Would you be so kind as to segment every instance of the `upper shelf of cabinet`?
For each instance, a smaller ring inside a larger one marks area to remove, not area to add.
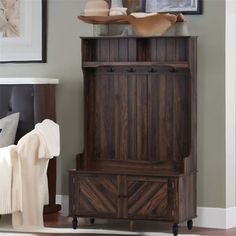
[[[189,57],[191,52],[190,48],[194,39],[195,38],[179,37],[157,37],[153,38],[82,38],[82,63],[83,67],[92,67],[107,66],[111,65],[116,66],[123,66],[127,65],[138,66],[171,66],[177,68],[189,68]]]
[[[124,62],[120,62],[108,61],[106,62],[83,62],[83,68],[89,68],[108,67],[150,67],[156,67],[164,69],[164,68],[168,68],[172,70],[184,69],[188,69],[189,68],[189,64],[188,61],[184,61],[166,62],[154,62],[150,61],[140,62],[129,62],[131,61]],[[109,71],[112,72],[114,71]]]

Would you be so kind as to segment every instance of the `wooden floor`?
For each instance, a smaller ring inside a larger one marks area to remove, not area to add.
[[[211,235],[232,236],[236,236],[236,228],[228,230],[221,230],[202,228],[198,228],[194,227],[192,231],[188,231],[187,227],[181,226],[179,230],[180,235],[181,234],[187,234],[192,233],[190,234],[204,235],[213,236]],[[153,232],[162,232],[171,233],[171,226],[170,224],[153,222],[139,222],[135,223],[135,229],[136,231],[140,231],[145,230],[146,227],[150,232],[150,228]],[[45,218],[45,226],[50,227],[60,227],[64,228],[66,227],[70,228],[72,219],[67,217],[62,216],[59,214],[52,214],[48,215],[45,215],[44,220]],[[109,221],[107,225],[105,225],[106,228],[119,229],[129,230],[129,222],[123,221]],[[93,227],[100,228],[104,228],[104,224],[98,223],[94,225]],[[85,222],[82,227],[86,227],[87,228],[91,227],[91,226],[87,223]],[[85,234],[87,235],[78,234],[77,235],[84,236],[93,236],[91,235]],[[45,236],[51,234],[40,234]],[[71,234],[71,236],[72,236],[76,235],[76,234]],[[56,234],[52,234],[50,235],[54,235]]]

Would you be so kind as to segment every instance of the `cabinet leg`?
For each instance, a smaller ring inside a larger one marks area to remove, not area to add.
[[[95,223],[95,219],[94,218],[90,218],[90,223],[93,224]]]
[[[129,223],[130,232],[131,231],[135,230],[134,229],[135,223],[132,219]]]
[[[176,236],[178,235],[178,228],[179,228],[178,224],[174,223],[172,229],[173,235]]]
[[[73,229],[77,229],[78,223],[78,221],[76,216],[74,216],[72,221],[72,225]]]
[[[187,223],[188,230],[192,230],[193,226],[193,221],[192,220],[188,220]]]

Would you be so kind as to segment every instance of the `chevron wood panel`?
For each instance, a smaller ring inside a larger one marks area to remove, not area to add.
[[[117,199],[118,193],[117,178],[112,176],[80,176],[80,185],[79,208],[79,214],[84,215],[90,214],[94,215],[96,214],[101,216],[105,215],[106,216],[110,216],[115,217],[117,214]]]
[[[127,184],[128,190],[128,216],[137,218],[141,217],[154,218],[165,218],[169,217],[169,212],[170,212],[169,208],[168,197],[168,181],[142,181],[128,180]]]

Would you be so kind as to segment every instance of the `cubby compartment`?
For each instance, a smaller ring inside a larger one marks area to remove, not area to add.
[[[92,39],[86,39],[88,38],[84,39],[83,40],[83,57],[84,61],[93,62],[93,61],[106,62],[118,62],[118,61],[122,62],[136,61],[136,39],[132,38],[100,38],[96,40]]]
[[[82,61],[94,62],[97,61],[97,40],[93,39],[89,38],[91,39],[83,39],[82,42],[83,42],[82,45]]]
[[[150,48],[152,49],[150,52],[151,61],[187,61],[188,59],[188,39],[186,38],[181,37],[177,37],[173,38],[156,38],[150,39]]]
[[[83,39],[83,61],[90,62],[155,62],[184,62],[188,60],[188,37],[164,37],[142,38],[111,38],[105,37],[107,38],[99,38],[96,40],[88,38]]]

